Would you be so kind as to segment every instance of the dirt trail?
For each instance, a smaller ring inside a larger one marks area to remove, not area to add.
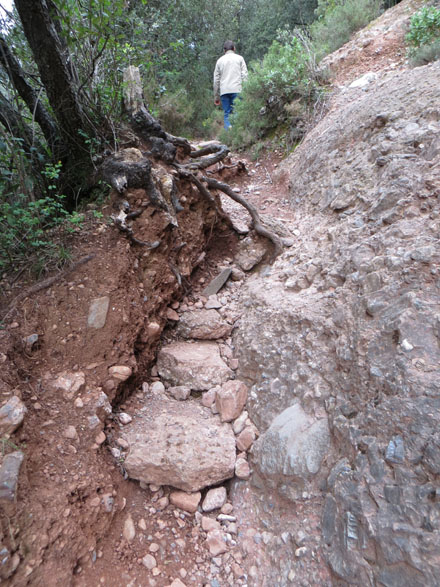
[[[237,534],[230,533],[235,543],[224,556],[213,561],[206,545],[206,535],[196,517],[169,505],[161,510],[169,488],[141,488],[137,482],[124,479],[123,464],[116,461],[107,442],[119,427],[115,419],[106,420],[107,407],[99,391],[103,389],[119,409],[132,414],[141,400],[141,381],[154,382],[154,372],[146,371],[158,344],[146,348],[140,324],[146,319],[170,324],[163,336],[173,337],[172,323],[166,318],[175,287],[172,268],[166,263],[143,267],[141,256],[133,257],[128,241],[104,223],[91,222],[73,241],[72,247],[75,260],[91,254],[94,258],[61,281],[18,304],[8,317],[5,331],[0,332],[1,353],[0,404],[14,394],[22,398],[28,410],[23,426],[14,437],[13,446],[24,449],[27,464],[20,478],[16,518],[2,518],[0,543],[20,556],[5,563],[19,568],[4,584],[89,587],[100,585],[112,587],[121,585],[162,587],[179,578],[186,585],[251,585],[254,564],[265,564],[261,544],[264,539],[253,516],[252,502],[245,482],[240,482],[229,496],[237,522]],[[335,84],[347,84],[367,72],[406,67],[403,47],[404,25],[417,2],[404,1],[393,9],[384,24],[360,34],[334,57]],[[225,169],[222,177],[253,203],[270,226],[288,225],[294,238],[296,218],[288,203],[288,177],[281,164],[283,153],[276,152],[256,163],[246,160],[248,173],[239,176]],[[238,238],[225,230],[214,238],[207,237],[207,252],[190,278],[184,278],[185,299],[171,301],[171,308],[178,311],[185,307],[200,307],[202,289],[234,255]],[[106,330],[90,332],[84,319],[92,299],[111,294],[111,303]],[[55,374],[84,374],[86,382],[81,388],[85,401],[76,403],[50,384]],[[108,365],[127,365],[139,372],[117,391],[107,376]],[[240,282],[229,285],[222,294],[225,312],[237,313]],[[222,196],[223,205],[236,223],[243,227],[249,223],[248,214],[238,205]],[[163,301],[157,316],[149,315],[150,293],[144,285],[153,279]],[[147,241],[161,217],[152,214],[144,225],[142,237]],[[190,223],[200,221],[189,213],[183,223],[188,241],[194,233]],[[131,542],[123,536],[128,517],[134,522],[135,536]],[[40,338],[34,348],[27,348],[22,340],[35,332]],[[17,283],[5,293],[10,301],[22,291],[23,284]],[[149,552],[157,564],[150,570],[141,561]],[[167,241],[168,252],[181,245],[171,237]],[[192,191],[187,185],[184,196],[194,208]],[[344,99],[344,90],[340,87],[332,104]],[[134,192],[129,195],[135,203],[143,196]],[[71,560],[77,561],[72,579]],[[77,437],[68,428],[74,425]]]

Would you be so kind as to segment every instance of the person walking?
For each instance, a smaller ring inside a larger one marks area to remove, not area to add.
[[[243,82],[247,79],[248,73],[247,67],[243,57],[235,53],[235,44],[229,40],[224,43],[224,55],[217,60],[214,72],[214,102],[216,106],[221,104],[224,114],[224,128],[229,129],[231,125],[229,117],[233,110],[233,105],[237,95],[241,92]]]

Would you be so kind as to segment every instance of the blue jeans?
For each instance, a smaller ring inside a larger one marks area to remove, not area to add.
[[[238,93],[227,93],[229,94],[224,94],[220,96],[223,112],[224,110],[224,128],[229,129],[231,125],[229,120],[229,116],[233,111],[233,105],[234,101],[238,95]]]

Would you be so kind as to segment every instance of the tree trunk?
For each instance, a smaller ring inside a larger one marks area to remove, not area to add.
[[[87,137],[93,136],[91,127],[88,123],[78,99],[74,73],[64,44],[58,34],[57,29],[49,9],[52,4],[45,0],[15,0],[15,5],[19,14],[27,40],[31,49],[50,103],[57,121],[63,143],[68,148],[70,159],[75,158],[77,163],[83,164],[89,159],[86,141]],[[80,134],[79,130],[83,130],[86,135]]]
[[[52,118],[44,107],[38,95],[25,78],[25,75],[18,61],[12,53],[4,39],[0,36],[0,63],[5,69],[12,84],[26,104],[32,116],[36,121],[40,127],[47,142],[53,154],[56,154],[57,130],[56,125]]]

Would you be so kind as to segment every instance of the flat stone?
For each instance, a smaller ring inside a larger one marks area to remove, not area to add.
[[[216,394],[216,406],[220,414],[221,420],[224,422],[230,422],[238,418],[242,411],[246,403],[248,390],[247,386],[242,382],[238,380],[233,380],[227,382],[222,385],[220,390]]]
[[[202,504],[202,510],[205,512],[209,512],[222,507],[226,501],[227,497],[226,487],[221,486],[221,487],[211,489],[208,491]]]
[[[225,321],[215,309],[202,309],[198,310],[190,311],[183,313],[177,329],[177,333],[184,338],[191,338],[205,340],[215,340],[220,338],[229,336],[232,330],[232,326]]]
[[[169,307],[166,311],[166,316],[168,320],[176,322],[180,320],[180,316],[179,315],[174,309],[170,308]]]
[[[129,477],[148,483],[171,486],[189,492],[195,492],[205,487],[215,485],[233,476],[236,458],[235,437],[230,426],[220,422],[218,417],[212,415],[211,411],[194,401],[180,402],[165,396],[150,396],[146,398],[147,407],[137,412],[136,419],[124,428],[124,436],[131,447],[124,464]]]
[[[233,373],[221,358],[217,344],[213,342],[204,341],[195,343],[185,342],[176,342],[162,348],[158,354],[157,369],[162,379],[172,385],[185,385],[194,390],[203,391],[211,388],[226,381],[233,376]]]
[[[0,408],[0,435],[2,436],[12,434],[22,423],[27,410],[23,402],[17,396],[13,396]]]
[[[189,387],[185,386],[175,386],[169,388],[168,391],[176,400],[181,401],[188,399],[191,394],[191,390]]]
[[[205,532],[209,532],[215,530],[220,530],[221,527],[219,522],[218,521],[207,516],[202,516],[201,523],[202,528]]]
[[[214,530],[209,532],[206,540],[208,548],[210,552],[211,556],[217,556],[226,552],[228,549],[225,541],[223,532],[220,530]]]
[[[102,296],[104,297],[97,298],[92,301],[89,308],[88,323],[87,324],[89,328],[101,329],[105,326],[109,305],[110,300],[109,296]]]
[[[11,504],[15,504],[20,470],[24,457],[23,451],[15,451],[4,456],[2,464],[0,468],[0,502],[8,508]]]
[[[202,295],[207,298],[214,294],[217,294],[226,282],[231,275],[232,269],[230,268],[224,268],[218,276],[211,281],[204,289],[202,292]]]
[[[170,492],[170,502],[175,506],[189,513],[194,513],[197,509],[201,499],[201,492],[189,493],[181,491]]]

